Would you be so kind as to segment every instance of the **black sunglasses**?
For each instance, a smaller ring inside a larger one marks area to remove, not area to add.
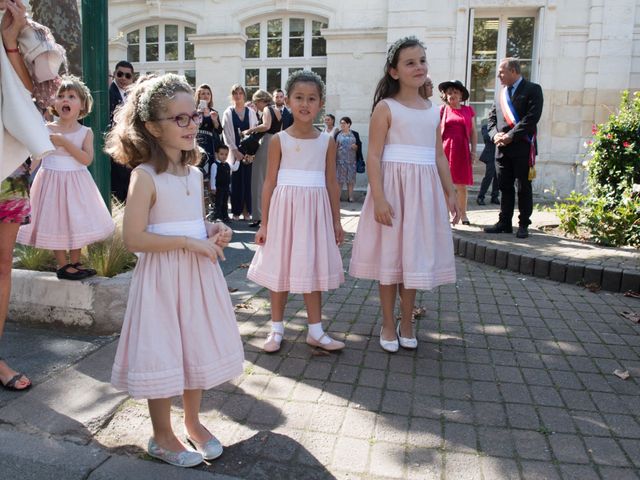
[[[188,127],[192,120],[197,127],[202,123],[203,117],[202,112],[197,111],[190,114],[188,113],[182,113],[177,115],[173,117],[157,119],[157,121],[171,120],[175,122],[179,127],[184,128]]]
[[[117,71],[116,74],[117,77],[120,78],[124,76],[127,79],[132,79],[133,75],[130,73],[121,71]]]

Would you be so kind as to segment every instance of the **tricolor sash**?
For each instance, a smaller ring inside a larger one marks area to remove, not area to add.
[[[508,88],[505,86],[499,96],[501,109],[504,119],[511,129],[520,121],[519,117],[508,93]],[[529,163],[530,169],[534,169],[536,153],[535,146],[536,133],[527,136],[527,140],[530,144]],[[535,170],[533,174],[535,177]]]

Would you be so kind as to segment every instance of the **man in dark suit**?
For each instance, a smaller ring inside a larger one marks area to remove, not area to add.
[[[275,89],[273,93],[273,97],[276,108],[281,111],[282,117],[282,130],[284,130],[290,126],[293,122],[293,118],[291,113],[285,104],[285,95],[283,89]]]
[[[490,137],[496,146],[496,167],[501,197],[501,205],[498,223],[483,230],[488,233],[511,233],[515,199],[514,181],[518,184],[519,227],[516,234],[518,238],[528,238],[528,228],[533,207],[532,189],[529,171],[537,153],[536,135],[538,122],[541,116],[543,105],[543,96],[541,86],[522,78],[519,60],[514,58],[504,58],[499,65],[498,76],[504,88],[500,91],[489,114],[488,128]]]
[[[116,108],[124,102],[126,98],[128,90],[134,80],[134,69],[132,64],[126,61],[119,61],[116,65],[113,76],[113,81],[110,86],[109,91],[109,99],[110,119],[109,128],[113,127],[113,116]],[[131,171],[130,169],[111,160],[111,188],[112,192],[117,199],[123,203],[126,199]]]

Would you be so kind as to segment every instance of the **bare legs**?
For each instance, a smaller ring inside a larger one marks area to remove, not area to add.
[[[355,184],[356,183],[348,183],[347,186],[348,196],[348,200],[349,202],[353,202],[354,200],[353,195]]]
[[[462,221],[468,221],[467,210],[467,205],[468,199],[467,201],[468,194],[467,185],[455,184],[456,192],[456,198],[458,206],[460,213],[460,217]]]
[[[321,322],[321,292],[318,291],[303,295],[304,300],[307,310],[308,320],[308,324],[316,324]],[[287,302],[288,292],[275,292],[271,291],[271,310],[272,322],[277,323],[283,321],[285,307]]]
[[[69,263],[72,264],[80,263],[81,249],[75,249],[68,252],[70,258],[67,258],[67,251],[63,250],[54,250],[55,257],[58,268],[60,268]],[[78,271],[74,268],[69,268],[70,273],[74,273]]]
[[[11,274],[13,259],[13,252],[15,245],[19,224],[13,223],[0,223],[0,338],[2,334],[8,311],[11,287]],[[0,361],[0,380],[4,385],[13,378],[17,373],[7,365],[4,361]],[[18,389],[26,388],[30,383],[30,379],[23,377],[15,383],[14,387]]]
[[[165,449],[177,452],[186,450],[184,445],[175,434],[172,427],[170,415],[171,405],[171,399],[148,399],[149,410],[153,428],[153,437],[158,445]],[[199,415],[202,394],[202,390],[185,390],[183,395],[184,417],[184,421],[187,432],[190,437],[198,442],[203,443],[210,439],[211,435],[200,422]]]
[[[400,307],[401,313],[400,330],[401,336],[408,338],[413,338],[413,330],[412,321],[416,295],[416,289],[405,289],[403,284],[384,285],[380,284],[379,287],[383,320],[383,326],[381,335],[383,340],[392,341],[396,339],[395,329],[396,325],[394,314],[396,300],[396,296],[400,296]]]

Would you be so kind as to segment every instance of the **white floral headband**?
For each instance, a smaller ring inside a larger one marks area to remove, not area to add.
[[[414,35],[405,37],[399,39],[390,46],[388,50],[387,59],[388,64],[392,64],[394,57],[397,52],[405,43],[410,42],[415,42],[419,45],[426,50],[425,45]]]

